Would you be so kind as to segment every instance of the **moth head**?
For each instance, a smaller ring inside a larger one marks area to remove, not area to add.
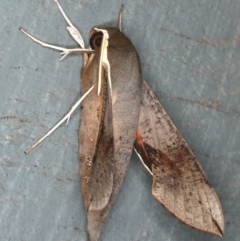
[[[100,28],[102,29],[96,28],[92,28],[90,32],[90,38],[89,43],[92,49],[96,51],[97,50],[100,48],[102,43],[103,37],[107,39],[108,41],[111,37],[115,38],[113,37],[117,35],[121,32],[120,31],[118,28],[114,27],[109,27],[105,28]]]
[[[99,49],[101,46],[103,37],[103,33],[101,32],[94,31],[90,36],[91,36],[90,39],[89,43],[92,49],[95,50]]]

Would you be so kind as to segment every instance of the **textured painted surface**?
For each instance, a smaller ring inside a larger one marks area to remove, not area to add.
[[[39,147],[26,156],[23,151],[40,137],[60,119],[80,96],[79,72],[81,67],[82,59],[79,55],[70,56],[63,61],[58,61],[59,57],[58,53],[35,44],[17,29],[21,26],[44,41],[62,46],[75,47],[76,45],[65,30],[66,24],[53,1],[24,1],[2,0],[0,10],[0,149],[0,240],[34,240],[39,241],[86,240],[86,222],[79,181],[78,142],[78,130],[80,111],[76,111],[68,126],[64,125],[59,129]],[[240,106],[240,16],[240,3],[236,1],[220,1],[206,0],[195,2],[187,0],[177,1],[150,1],[121,1],[126,5],[123,17],[123,31],[132,40],[141,58],[143,75],[198,158],[219,196],[225,216],[226,228],[224,237],[220,240],[239,240],[240,206],[240,152],[239,148],[240,138]],[[106,223],[100,240],[151,240],[217,240],[213,236],[196,231],[180,223],[158,204],[151,195],[151,177],[134,154],[122,189]],[[68,15],[81,32],[86,42],[91,27],[103,25],[115,26],[120,5],[118,1],[75,1],[60,2]]]

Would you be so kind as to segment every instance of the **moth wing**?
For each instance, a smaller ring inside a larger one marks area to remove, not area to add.
[[[107,90],[103,87],[100,96],[98,96],[94,93],[91,97],[91,92],[83,104],[82,117],[80,129],[81,141],[80,151],[81,167],[81,182],[84,201],[88,222],[88,233],[90,241],[97,241],[100,235],[104,221],[110,208],[109,204],[111,195],[113,191],[114,172],[113,163],[114,151],[113,142],[112,109],[111,104]],[[100,102],[99,98],[103,98]]]
[[[113,167],[114,150],[113,143],[113,137],[112,108],[109,96],[106,93],[105,99],[104,116],[99,139],[98,146],[93,163],[91,179],[91,199],[89,209],[88,211],[101,211],[106,207],[109,202],[110,197],[112,193],[113,185],[114,168]]]
[[[104,209],[108,202],[112,192],[113,180],[113,174],[111,160],[113,154],[112,145],[112,118],[109,103],[109,98],[107,95],[107,88],[103,83],[100,95],[98,96],[94,90],[83,100],[82,107],[82,115],[80,129],[80,167],[82,191],[84,200],[85,209],[87,213],[90,211],[96,211]],[[98,70],[100,53],[98,52],[89,60],[91,64],[86,64],[82,70],[82,88],[84,94],[91,86],[96,85],[98,78]],[[102,82],[105,83],[105,76],[102,74]]]
[[[184,223],[199,230],[214,234],[218,236],[222,236],[224,231],[224,218],[220,202],[216,193],[210,184],[201,166],[185,141],[158,100],[145,81],[143,81],[143,101],[141,107],[138,129],[134,146],[137,153],[145,166],[153,176],[152,194],[167,210]]]
[[[82,189],[88,221],[88,232],[90,241],[97,241],[104,223],[122,185],[130,160],[135,139],[135,135],[138,125],[138,121],[142,96],[142,82],[139,58],[134,47],[129,39],[125,36],[116,28],[104,28],[108,31],[109,37],[107,52],[107,56],[110,66],[102,71],[102,89],[107,84],[107,89],[101,91],[99,96],[91,92],[83,102],[82,117],[80,129],[80,144],[81,176]],[[82,71],[82,88],[85,93],[93,84],[97,86],[100,50],[96,50],[93,56],[85,65]],[[100,101],[99,97],[104,97]]]

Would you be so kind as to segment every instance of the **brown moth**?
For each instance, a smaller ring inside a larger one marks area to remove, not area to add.
[[[58,2],[55,0],[64,17],[70,25],[66,28],[83,49],[67,49],[46,44],[34,38],[21,28],[21,30],[31,38],[44,46],[63,51],[64,56],[73,52],[84,52],[84,63],[82,68],[81,79],[83,97],[69,113],[59,124],[68,119],[75,108],[82,102],[81,122],[79,135],[80,141],[80,176],[85,209],[87,215],[89,240],[94,241],[98,240],[104,223],[117,196],[127,171],[133,148],[153,178],[152,193],[156,200],[178,219],[189,226],[221,237],[224,232],[224,218],[220,202],[216,193],[210,184],[200,164],[162,106],[141,75],[141,71],[139,57],[132,43],[121,31],[121,20],[122,8],[119,15],[118,28],[93,28],[90,33],[90,49],[85,49],[83,41],[80,34],[71,23],[66,16]],[[28,152],[53,131],[55,127],[48,134],[26,151]]]

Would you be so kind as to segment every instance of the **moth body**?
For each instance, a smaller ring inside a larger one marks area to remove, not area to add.
[[[82,104],[82,114],[80,129],[80,163],[81,182],[84,200],[84,204],[88,219],[88,228],[89,236],[91,241],[98,240],[102,228],[102,224],[105,220],[115,200],[121,186],[129,164],[137,129],[140,110],[140,105],[142,98],[142,83],[139,59],[138,55],[130,40],[121,33],[118,28],[105,28],[109,34],[108,55],[112,85],[111,92],[108,83],[108,73],[102,71],[101,83],[104,83],[99,96],[94,92],[88,95]],[[83,93],[93,85],[96,85],[101,47],[96,47],[93,56],[86,56],[91,62],[85,61],[86,63],[82,70],[82,87]],[[88,182],[84,181],[86,175],[89,179]],[[94,31],[91,30],[92,35],[94,38]],[[88,156],[92,156],[91,160],[89,160]],[[89,161],[93,164],[88,165]]]
[[[155,199],[178,219],[187,225],[196,229],[222,237],[224,230],[224,218],[222,208],[217,195],[207,178],[200,164],[189,147],[152,91],[142,77],[139,57],[132,43],[121,31],[121,25],[122,7],[119,14],[118,28],[93,28],[90,33],[90,44],[91,48],[85,49],[82,37],[63,11],[57,0],[55,0],[62,14],[68,23],[67,30],[82,48],[74,49],[68,49],[44,43],[32,36],[22,29],[20,30],[34,41],[46,47],[62,51],[63,57],[75,52],[83,52],[84,61],[81,73],[81,88],[83,96],[72,108],[66,116],[42,138],[28,149],[26,153],[30,151],[54,131],[57,127],[70,118],[71,114],[82,101],[81,121],[79,134],[80,144],[79,156],[80,160],[80,177],[85,210],[87,216],[89,241],[97,241],[99,237],[105,221],[118,194],[127,171],[133,148],[153,178],[152,193]]]

